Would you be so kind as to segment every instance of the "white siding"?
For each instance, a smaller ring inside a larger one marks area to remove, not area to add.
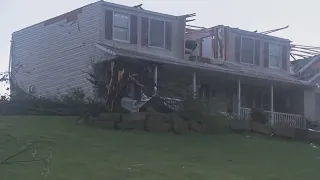
[[[86,72],[91,71],[91,58],[100,58],[101,52],[93,44],[99,41],[100,34],[101,14],[101,3],[95,3],[82,8],[82,12],[78,16],[78,20],[74,22],[68,22],[65,20],[46,26],[42,23],[30,27],[17,32],[13,33],[13,55],[12,66],[16,69],[22,65],[15,76],[14,76],[21,87],[27,90],[30,85],[35,86],[35,94],[48,97],[64,93],[70,88],[79,87],[83,89],[90,97],[93,93],[93,89],[91,84],[86,79]]]
[[[305,117],[313,121],[315,120],[316,110],[316,104],[315,100],[316,98],[314,90],[305,90],[304,93],[304,117]]]

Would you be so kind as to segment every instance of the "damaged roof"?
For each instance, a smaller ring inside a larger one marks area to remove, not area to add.
[[[310,58],[298,59],[300,60],[291,61],[292,66],[292,70],[295,72],[297,72],[302,68],[305,66],[315,58],[313,57],[308,57]]]

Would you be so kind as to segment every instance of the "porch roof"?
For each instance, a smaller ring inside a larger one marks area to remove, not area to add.
[[[271,73],[262,68],[256,69],[248,67],[245,67],[228,62],[224,62],[220,64],[211,64],[207,63],[190,61],[182,59],[165,56],[157,55],[149,53],[114,46],[101,43],[96,43],[96,47],[113,56],[114,57],[118,57],[118,56],[134,58],[161,63],[187,67],[197,69],[229,74],[246,77],[249,77],[258,79],[262,79],[279,82],[287,83],[312,87],[313,85],[299,79],[284,72],[279,71],[279,72],[275,71]]]

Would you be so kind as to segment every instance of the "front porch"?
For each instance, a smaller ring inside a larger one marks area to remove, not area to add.
[[[269,119],[269,125],[284,125],[297,128],[306,128],[306,118],[303,116],[304,112],[304,89],[298,86],[294,86],[286,84],[280,84],[272,83],[264,82],[266,83],[261,82],[257,84],[244,84],[247,83],[243,80],[238,80],[238,89],[237,94],[234,98],[233,114],[237,116],[240,120],[249,120],[251,111],[254,108],[263,109]]]
[[[225,73],[209,72],[208,71],[194,70],[171,65],[165,65],[155,71],[155,82],[159,82],[159,79],[169,85],[178,82],[184,82],[185,86],[184,87],[180,87],[181,91],[192,91],[195,98],[202,99],[209,103],[213,112],[227,112],[234,115],[242,120],[249,120],[251,109],[256,108],[263,109],[269,116],[269,125],[282,124],[293,127],[302,128],[306,126],[306,120],[303,115],[304,113],[304,87],[299,85],[260,79],[245,77],[241,77]],[[169,94],[166,94],[159,89],[158,89],[157,93],[163,96],[173,97]],[[178,99],[182,97],[174,97]]]
[[[122,49],[115,49],[114,47],[112,56],[106,60],[116,63],[125,63],[127,72],[140,74],[140,81],[149,85],[142,88],[136,85],[132,84],[127,88],[122,90],[127,92],[125,97],[131,98],[137,101],[141,100],[142,95],[166,97],[173,99],[179,99],[183,100],[187,94],[192,94],[193,98],[197,98],[202,99],[208,102],[213,112],[227,112],[234,115],[243,120],[248,120],[250,117],[250,110],[253,108],[261,108],[270,115],[269,124],[288,124],[289,126],[302,127],[306,126],[304,115],[308,115],[305,106],[307,85],[291,77],[284,77],[288,74],[274,73],[259,72],[248,69],[244,69],[229,63],[223,63],[218,64],[193,62],[179,59],[170,59],[138,53],[128,52]],[[118,60],[123,58],[123,62]]]

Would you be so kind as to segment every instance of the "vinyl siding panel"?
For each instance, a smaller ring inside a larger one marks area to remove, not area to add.
[[[12,73],[20,66],[21,67],[14,77],[16,81],[23,89],[27,90],[30,85],[35,86],[35,94],[43,96],[50,97],[64,93],[71,88],[82,88],[89,96],[93,96],[93,88],[90,82],[87,81],[85,72],[91,71],[91,60],[101,58],[104,54],[94,46],[100,40],[101,14],[101,3],[95,3],[90,5],[83,7],[81,13],[79,13],[76,21],[67,22],[67,19],[45,26],[43,22],[13,33],[13,46]]]

